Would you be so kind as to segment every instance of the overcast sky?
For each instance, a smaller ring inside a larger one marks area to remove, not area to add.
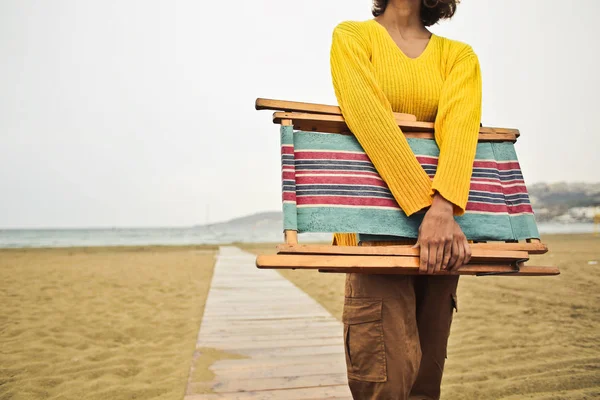
[[[225,1],[79,0],[0,0],[0,228],[148,226],[185,226],[219,221],[259,211],[280,209],[279,134],[268,113],[252,109],[256,96],[335,104],[329,69],[329,50],[332,28],[341,21],[370,19],[370,0],[229,0]],[[483,124],[519,128],[522,134],[516,146],[527,182],[600,181],[598,118],[600,85],[598,69],[600,1],[498,0],[463,0],[454,19],[431,28],[437,34],[470,43],[479,55],[483,77]]]

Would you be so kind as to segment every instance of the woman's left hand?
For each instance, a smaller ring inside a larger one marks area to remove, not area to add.
[[[420,273],[433,273],[442,270],[451,270],[469,262],[471,255],[471,251],[466,238],[460,227],[453,218],[453,204],[446,200],[437,192],[433,199],[432,205],[426,213],[419,229],[419,234],[417,244],[420,248]]]

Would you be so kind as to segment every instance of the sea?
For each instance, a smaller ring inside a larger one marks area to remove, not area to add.
[[[0,229],[0,248],[38,248],[71,247],[114,246],[162,245],[178,245],[229,244],[238,242],[249,243],[274,243],[281,242],[283,238],[281,230],[269,225],[249,228],[247,226],[239,227],[223,225],[190,227],[136,228],[43,229]],[[539,223],[538,227],[542,235],[546,234],[593,233],[595,228],[592,223],[572,223],[568,224],[552,223]],[[331,234],[311,234],[300,234],[300,240],[308,242],[330,241]]]

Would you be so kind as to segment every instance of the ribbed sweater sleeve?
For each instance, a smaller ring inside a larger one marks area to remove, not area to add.
[[[357,23],[346,22],[337,26],[334,31],[330,57],[332,78],[337,100],[347,124],[369,157],[401,208],[408,216],[431,204],[432,182],[415,157],[405,137],[396,123],[391,106],[383,91],[378,86],[370,59],[369,45],[361,34]],[[444,174],[453,176],[450,170]]]
[[[470,47],[466,46],[457,59],[443,84],[435,124],[435,132],[436,140],[440,149],[437,171],[433,181],[432,189],[438,192],[446,199],[455,205],[455,214],[460,215],[464,213],[468,199],[470,183],[477,144],[481,115],[482,84],[479,63],[477,57]]]

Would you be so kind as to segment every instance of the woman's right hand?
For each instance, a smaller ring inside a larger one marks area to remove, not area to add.
[[[465,235],[453,216],[453,204],[449,202],[438,193],[434,195],[432,206],[426,213],[424,218],[420,226],[417,244],[420,249],[420,273],[432,273],[442,270],[451,270],[459,267],[469,262],[471,255],[471,250]]]

